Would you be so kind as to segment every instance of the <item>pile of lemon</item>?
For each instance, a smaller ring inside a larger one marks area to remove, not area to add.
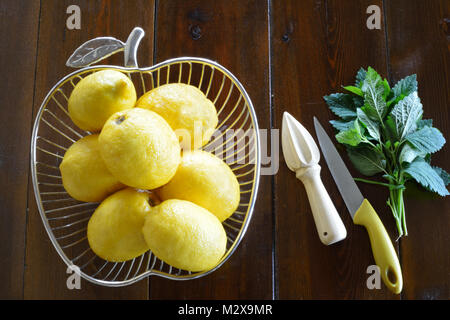
[[[227,237],[221,222],[227,219],[238,207],[240,199],[239,184],[233,172],[227,164],[214,155],[199,149],[209,141],[218,123],[215,105],[196,87],[180,83],[163,85],[145,93],[138,101],[135,88],[131,80],[123,73],[113,70],[102,70],[85,77],[76,85],[69,98],[68,109],[72,121],[81,129],[92,133],[74,143],[66,152],[60,166],[63,185],[70,196],[80,201],[101,203],[88,221],[87,236],[90,247],[98,256],[108,261],[120,262],[132,259],[150,250],[161,260],[177,268],[190,271],[201,271],[210,269],[218,263],[225,253]]]

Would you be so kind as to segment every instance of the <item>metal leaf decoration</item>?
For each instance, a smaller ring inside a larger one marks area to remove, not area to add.
[[[112,37],[100,37],[93,39],[86,42],[76,49],[74,53],[70,57],[66,63],[67,66],[76,68],[80,68],[88,66],[92,64],[100,61],[116,53],[124,50],[125,44],[121,41]]]

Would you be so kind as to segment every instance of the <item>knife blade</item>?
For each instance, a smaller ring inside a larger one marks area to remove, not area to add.
[[[402,274],[399,261],[397,255],[390,238],[384,226],[373,208],[367,199],[363,196],[342,159],[331,140],[321,125],[316,117],[314,117],[314,124],[320,147],[324,156],[326,162],[335,181],[339,191],[355,224],[364,226],[368,232],[375,261],[380,271],[380,276],[387,287],[397,295],[401,292],[403,284]]]
[[[314,116],[314,123],[320,147],[332,175],[344,201],[353,219],[353,217],[357,210],[361,205],[364,199],[364,198],[344,162],[338,153],[332,142],[316,118]],[[328,161],[328,159],[333,159],[333,161]]]
[[[284,158],[289,169],[296,173],[296,177],[303,182],[310,204],[314,220],[319,237],[323,244],[328,245],[335,243],[344,239],[347,233],[344,225],[320,178],[320,167],[318,163],[320,158],[320,152],[314,140],[308,131],[291,115],[287,112],[284,112],[282,126],[282,147]]]

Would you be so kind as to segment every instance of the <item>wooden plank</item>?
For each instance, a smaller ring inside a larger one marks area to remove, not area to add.
[[[136,26],[140,26],[147,32],[147,37],[141,42],[138,57],[143,64],[153,60],[153,53],[154,1],[136,0],[123,2],[109,1],[61,1],[43,1],[41,11],[38,50],[35,100],[33,114],[35,115],[42,101],[47,93],[58,80],[74,70],[65,66],[66,60],[75,49],[84,42],[95,37],[109,35],[125,41],[132,29]],[[36,206],[32,186],[29,190],[29,213],[27,231],[27,240],[25,286],[25,298],[32,299],[146,299],[148,295],[148,278],[133,285],[123,288],[109,288],[93,285],[86,281],[82,281],[80,290],[69,290],[66,286],[67,276],[66,267],[53,247],[45,231]],[[66,25],[66,20],[69,16],[66,12],[67,6],[77,4],[81,10],[81,30],[67,30]],[[123,65],[123,57],[121,53],[101,63],[109,63]]]
[[[424,107],[424,118],[433,119],[433,125],[441,130],[448,142],[450,134],[450,121],[448,105],[450,104],[450,57],[448,44],[450,33],[449,17],[450,13],[450,1],[390,0],[386,2],[386,12],[388,31],[389,57],[391,80],[395,82],[410,74],[417,74],[419,86],[419,94]],[[405,282],[403,297],[407,299],[450,299],[450,257],[448,252],[450,217],[450,199],[430,195],[418,190],[407,190],[405,202],[408,236],[401,239],[401,259]],[[450,156],[448,144],[432,158],[432,163],[449,171]]]
[[[382,8],[382,1],[312,1],[272,1],[272,74],[275,127],[281,128],[282,114],[286,110],[299,120],[314,136],[313,116],[317,117],[330,135],[334,134],[328,121],[334,118],[323,100],[322,96],[335,92],[342,92],[341,85],[354,84],[354,77],[360,67],[371,66],[387,77],[385,30],[369,30],[366,26],[367,15],[366,10],[369,5],[375,4]],[[275,177],[276,241],[276,269],[277,297],[281,299],[386,299],[397,298],[383,286],[381,290],[369,290],[365,284],[369,276],[366,272],[368,266],[374,263],[368,236],[364,228],[354,225],[323,158],[320,162],[322,179],[347,229],[347,238],[339,243],[329,246],[322,245],[318,237],[306,193],[302,184],[281,160],[279,174]],[[396,236],[393,221],[385,204],[388,193],[374,186],[360,185],[361,191],[369,198],[394,240]],[[344,151],[342,156],[351,169],[350,163]],[[353,169],[352,174],[359,176]]]
[[[0,253],[2,269],[0,276],[0,299],[21,299],[23,295],[23,282],[25,243],[25,229],[27,210],[27,194],[29,163],[29,135],[31,131],[31,112],[33,101],[33,92],[37,44],[37,32],[39,16],[39,2],[26,4],[22,1],[11,1],[7,0],[0,3],[0,65],[4,78],[0,86],[0,100],[3,106],[0,111],[0,179],[1,183],[0,234]]]
[[[268,37],[267,5],[262,1],[197,1],[159,1],[157,11],[157,32],[155,49],[157,62],[173,57],[184,56],[196,56],[208,58],[218,62],[234,73],[246,88],[255,106],[260,128],[270,128],[269,90]],[[234,299],[238,298],[255,299],[270,299],[272,295],[272,241],[271,176],[262,176],[256,208],[245,237],[231,258],[220,268],[210,275],[199,279],[187,281],[174,281],[155,277],[151,278],[150,298],[155,299]]]

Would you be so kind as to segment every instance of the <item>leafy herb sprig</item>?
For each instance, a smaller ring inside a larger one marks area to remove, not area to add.
[[[389,188],[389,197],[387,204],[390,208],[396,221],[399,237],[407,234],[404,199],[405,182],[412,180],[428,190],[443,196],[450,195],[446,187],[450,181],[450,176],[444,169],[430,165],[431,154],[440,150],[446,142],[441,132],[432,126],[432,119],[422,119],[423,107],[417,92],[418,86],[416,75],[409,76],[399,81],[392,89],[387,80],[382,78],[371,66],[367,70],[362,68],[357,72],[355,85],[343,87],[348,93],[335,93],[324,97],[332,112],[341,119],[329,121],[338,132],[336,138],[338,142],[345,145],[350,159],[358,171],[366,176],[382,175],[386,183],[376,180],[354,179],[360,181],[384,186]]]

